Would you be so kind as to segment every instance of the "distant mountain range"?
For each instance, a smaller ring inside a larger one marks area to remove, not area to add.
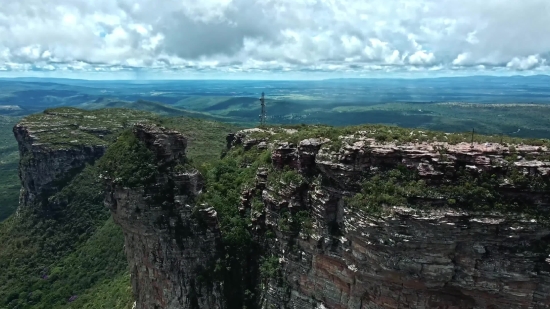
[[[260,112],[259,98],[262,92],[266,92],[267,120],[271,123],[293,124],[304,123],[319,123],[335,125],[349,125],[365,123],[378,123],[452,131],[470,130],[475,126],[480,132],[504,134],[513,132],[526,137],[549,137],[550,121],[547,117],[550,106],[550,76],[544,75],[527,76],[482,76],[405,79],[388,78],[346,79],[335,79],[315,81],[187,80],[89,80],[42,78],[22,78],[0,79],[0,115],[20,116],[39,112],[50,107],[69,106],[90,109],[121,107],[149,111],[164,115],[185,116],[214,119],[222,121],[252,125],[257,123]]]

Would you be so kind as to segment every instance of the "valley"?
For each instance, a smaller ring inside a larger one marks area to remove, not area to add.
[[[19,108],[0,109],[0,244],[0,308],[133,308],[150,308],[185,298],[200,308],[234,308],[268,306],[315,308],[323,303],[331,308],[360,308],[360,303],[383,307],[402,302],[420,308],[462,301],[463,308],[506,304],[510,308],[547,308],[548,270],[543,258],[549,254],[547,210],[550,108],[543,88],[539,97],[517,96],[499,103],[495,93],[466,102],[466,91],[445,95],[456,102],[421,101],[436,94],[429,93],[419,101],[367,99],[366,89],[361,100],[343,96],[349,89],[324,86],[301,92],[281,82],[281,94],[268,97],[268,125],[260,130],[242,130],[256,126],[259,109],[254,93],[264,91],[256,82],[241,82],[242,92],[231,94],[231,82],[206,82],[202,91],[192,81],[185,95],[167,92],[183,84],[163,82],[147,84],[68,81],[63,83],[28,81],[0,81],[4,90],[0,103],[13,106],[16,97],[20,99]],[[174,259],[174,253],[193,256],[176,244],[204,246],[203,264]],[[168,268],[171,263],[179,263],[195,276],[182,278]],[[462,245],[450,248],[437,240],[443,235]],[[378,243],[357,231],[357,224],[383,241]],[[184,293],[167,283],[193,285]],[[497,278],[486,270],[497,259]],[[162,294],[140,288],[145,284],[166,291]],[[440,256],[419,256],[418,250],[439,252]],[[154,272],[161,280],[148,282],[147,272]],[[526,298],[507,291],[505,286],[513,286]],[[409,236],[397,222],[415,229]],[[154,87],[154,96],[145,96],[146,87]],[[142,247],[143,243],[158,243],[161,247]],[[144,96],[123,94],[138,90]],[[364,283],[378,279],[378,287]],[[435,227],[438,234],[424,237]],[[484,284],[499,287],[487,291]],[[144,293],[155,297],[135,298]],[[330,291],[319,295],[322,286]]]
[[[0,115],[24,115],[41,111],[51,107],[69,106],[87,109],[110,108],[131,108],[149,111],[168,116],[178,115],[203,118],[253,126],[257,124],[260,111],[258,99],[262,91],[267,93],[267,121],[276,124],[324,124],[340,126],[367,123],[377,123],[455,132],[470,131],[474,126],[478,132],[486,134],[517,134],[523,137],[548,137],[548,106],[550,94],[550,77],[543,75],[529,76],[493,77],[485,76],[419,79],[341,79],[314,81],[233,81],[229,80],[181,81],[160,80],[156,81],[97,81],[58,79],[0,79],[0,108]]]
[[[549,0],[497,1],[374,0],[370,1],[211,0],[207,1],[55,1],[3,1],[0,10],[0,309],[550,309],[550,34],[548,30]]]

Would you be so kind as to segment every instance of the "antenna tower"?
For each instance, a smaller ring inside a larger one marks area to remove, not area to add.
[[[260,121],[260,126],[262,127],[265,125],[266,121],[265,101],[265,96],[263,91],[260,99],[259,99],[261,103],[261,114],[259,115]]]

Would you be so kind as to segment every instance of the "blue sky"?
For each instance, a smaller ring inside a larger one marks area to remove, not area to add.
[[[20,0],[2,3],[0,14],[0,77],[36,76],[99,79],[202,79],[215,78],[238,79],[315,79],[341,77],[422,77],[481,75],[549,74],[550,70],[550,32],[548,28],[550,0],[505,1],[501,0],[280,0],[203,0],[199,1],[151,0],[62,0],[54,1]]]

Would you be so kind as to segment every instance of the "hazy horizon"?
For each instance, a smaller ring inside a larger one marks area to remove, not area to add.
[[[108,78],[113,76],[92,78],[74,77],[69,76],[67,77],[27,76],[21,76],[11,77],[0,75],[0,80],[48,79],[55,80],[65,80],[98,81],[135,81],[146,82],[151,81],[155,82],[168,81],[326,81],[347,79],[352,80],[367,80],[371,79],[382,80],[418,80],[429,79],[464,78],[505,78],[538,77],[550,77],[550,74],[537,74],[533,73],[531,74],[490,75],[485,74],[469,75],[457,75],[429,76],[377,76],[355,77],[333,77],[313,79],[305,79],[277,78],[279,79],[237,78],[207,77],[201,78],[154,78],[148,79],[126,78]]]

